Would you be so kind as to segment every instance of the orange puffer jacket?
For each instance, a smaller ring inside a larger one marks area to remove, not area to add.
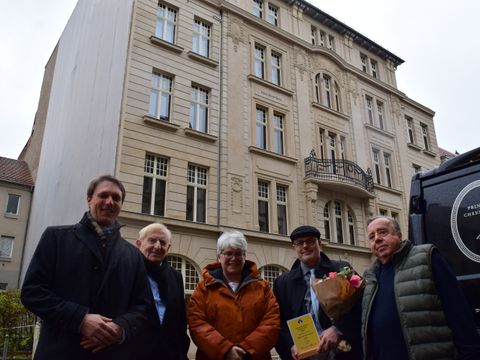
[[[198,348],[196,356],[197,360],[223,360],[226,354],[232,346],[236,345],[241,347],[251,355],[251,359],[258,360],[271,359],[270,351],[276,343],[280,327],[279,307],[267,281],[260,278],[255,263],[246,260],[244,267],[244,277],[235,294],[224,282],[220,263],[214,263],[207,266],[202,273],[203,278],[199,283],[190,300],[188,311],[188,319],[191,337]]]

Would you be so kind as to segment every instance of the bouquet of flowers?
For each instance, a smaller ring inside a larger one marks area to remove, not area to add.
[[[332,272],[320,279],[311,279],[312,283],[312,287],[322,308],[327,316],[334,322],[350,311],[356,301],[361,289],[362,289],[366,282],[358,275],[353,272],[351,268],[347,267],[343,267],[339,272]]]

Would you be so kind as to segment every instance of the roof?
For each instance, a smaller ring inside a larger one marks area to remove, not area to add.
[[[304,0],[287,0],[289,5],[295,4],[296,5],[303,9],[304,13],[335,31],[343,35],[347,34],[352,38],[355,43],[382,58],[386,60],[390,60],[396,67],[402,64],[404,60],[384,48],[360,33],[328,14],[324,12],[315,6]]]
[[[34,184],[30,171],[26,162],[18,160],[2,157],[0,157],[0,181],[2,181],[28,186],[34,186]]]

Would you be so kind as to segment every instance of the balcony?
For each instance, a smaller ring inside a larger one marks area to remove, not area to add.
[[[366,172],[355,163],[349,160],[337,159],[318,159],[314,150],[312,150],[307,158],[305,158],[305,175],[307,181],[312,181],[326,188],[359,197],[366,197],[371,198],[375,197],[374,191],[373,181],[370,168]]]

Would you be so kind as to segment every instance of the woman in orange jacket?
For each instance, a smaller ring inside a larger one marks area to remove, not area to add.
[[[191,337],[198,348],[195,359],[202,360],[238,360],[242,359],[263,360],[271,359],[270,351],[276,343],[280,327],[279,308],[272,291],[267,281],[261,278],[254,262],[245,259],[247,248],[247,243],[243,234],[237,231],[228,231],[221,235],[217,243],[217,253],[218,261],[206,266],[202,273],[203,278],[199,283],[190,300],[188,311],[188,319]]]

